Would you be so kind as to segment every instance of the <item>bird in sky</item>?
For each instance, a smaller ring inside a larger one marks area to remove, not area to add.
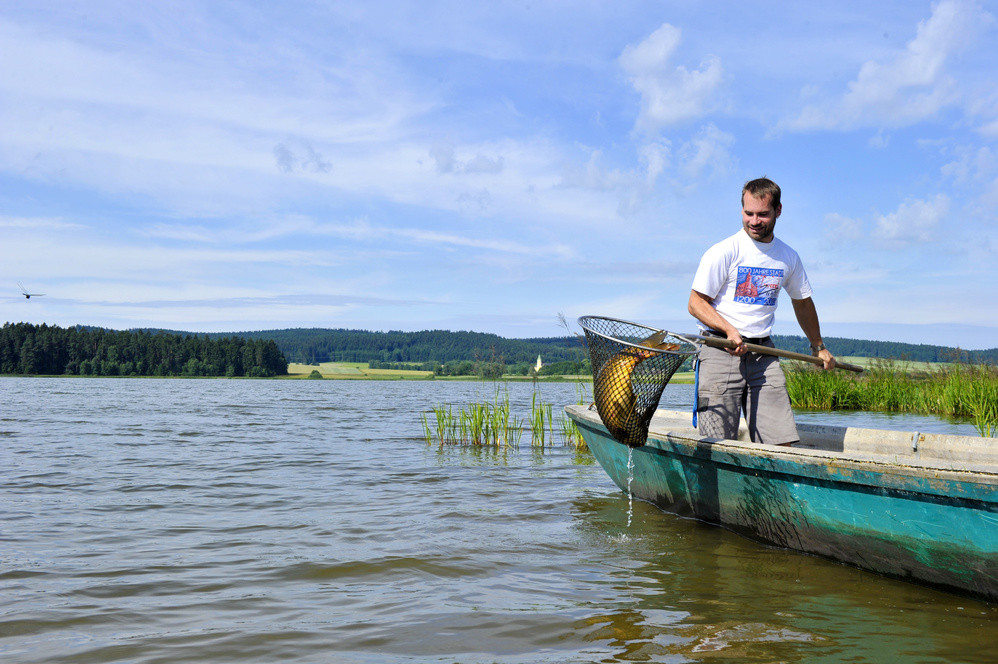
[[[20,282],[17,282],[20,289],[21,289],[22,293],[26,299],[30,299],[33,296],[44,296],[44,294],[34,293],[29,293]]]

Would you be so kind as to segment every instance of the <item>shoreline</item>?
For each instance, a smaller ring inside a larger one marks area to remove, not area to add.
[[[352,380],[377,381],[402,380],[417,382],[442,381],[447,382],[494,381],[521,383],[525,382],[548,383],[568,383],[573,382],[592,383],[592,375],[574,375],[527,376],[505,375],[498,379],[486,378],[479,376],[435,376],[431,372],[413,371],[377,370],[366,369],[348,373],[322,373],[321,380]],[[293,372],[289,370],[287,375],[267,377],[227,376],[152,376],[148,375],[110,376],[81,375],[77,374],[0,374],[0,377],[21,378],[54,378],[77,379],[89,378],[110,379],[221,380],[319,380],[310,377],[311,369],[303,374],[299,371]],[[693,373],[675,373],[669,384],[694,384]]]
[[[281,376],[282,379],[307,380],[315,380],[309,377],[313,371],[318,371],[323,379],[342,380],[401,380],[424,381],[471,381],[494,380],[510,382],[583,382],[592,383],[592,375],[558,375],[526,376],[506,374],[497,379],[485,379],[477,375],[457,376],[438,376],[429,371],[377,369],[366,368],[366,363],[342,363],[332,362],[313,365],[288,363],[288,376]],[[680,384],[693,384],[693,372],[676,373],[670,382]]]

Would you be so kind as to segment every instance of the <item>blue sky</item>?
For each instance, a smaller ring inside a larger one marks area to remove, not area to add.
[[[0,320],[224,332],[295,327],[329,327],[377,330],[473,330],[520,338],[563,334],[557,316],[606,315],[687,332],[695,327],[685,309],[693,274],[704,249],[740,228],[739,193],[743,181],[766,174],[783,186],[784,209],[775,232],[802,254],[825,335],[990,348],[998,345],[998,29],[995,3],[958,0],[784,4],[671,1],[558,2],[232,1],[168,2],[6,0],[0,7]],[[778,312],[777,333],[800,334],[786,299]],[[45,297],[22,298],[17,282]]]

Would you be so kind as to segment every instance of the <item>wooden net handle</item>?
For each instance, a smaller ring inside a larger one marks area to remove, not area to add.
[[[751,352],[775,356],[807,362],[819,366],[823,366],[824,362],[818,357],[750,343],[745,343],[746,348]],[[731,340],[708,336],[690,335],[682,335],[698,340],[705,345],[720,349],[733,349],[737,346]],[[864,367],[836,360],[836,368],[859,373],[863,373]]]

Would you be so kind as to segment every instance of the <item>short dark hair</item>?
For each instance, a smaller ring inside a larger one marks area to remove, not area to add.
[[[744,206],[744,197],[745,193],[750,193],[753,197],[762,199],[767,196],[771,197],[771,204],[774,209],[780,208],[781,202],[781,189],[776,183],[764,176],[763,177],[748,181],[744,185],[741,194],[741,202]]]

